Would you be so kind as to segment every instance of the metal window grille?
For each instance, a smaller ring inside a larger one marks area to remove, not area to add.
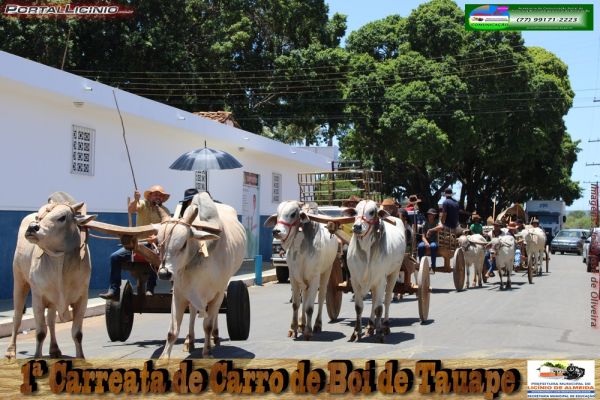
[[[207,171],[195,171],[195,188],[200,192],[207,191],[207,183],[206,185],[207,179]]]
[[[273,173],[272,176],[272,201],[273,203],[277,203],[281,202],[281,187],[282,175],[278,173]]]
[[[95,130],[93,129],[80,126],[72,125],[72,149],[71,172],[73,174],[94,176],[94,156]]]

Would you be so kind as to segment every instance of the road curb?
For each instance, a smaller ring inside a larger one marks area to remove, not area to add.
[[[105,300],[98,298],[89,298],[85,318],[92,317],[104,314],[106,305]],[[23,316],[19,332],[27,332],[35,329],[35,321],[34,316],[30,314],[27,314]],[[7,337],[12,335],[13,323],[12,319],[8,320],[10,321],[0,322],[0,337]],[[246,274],[244,275],[234,276],[231,280],[239,281],[237,280],[242,280],[247,287],[255,286],[255,274]],[[277,278],[274,270],[270,270],[263,273],[262,279],[263,283],[273,282],[277,280]]]

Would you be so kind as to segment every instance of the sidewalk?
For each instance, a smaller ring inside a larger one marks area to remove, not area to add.
[[[0,337],[6,337],[12,335],[13,323],[13,299],[0,299]],[[106,289],[90,289],[88,302],[85,317],[89,317],[101,315],[105,313],[106,300],[99,298],[98,294],[104,292]],[[27,309],[23,317],[19,332],[26,332],[35,328],[35,322],[31,305],[31,295],[28,296],[27,303]],[[255,286],[255,273],[247,273],[232,277],[230,281],[242,280],[248,286]],[[268,268],[263,270],[262,276],[263,284],[277,280],[275,269]],[[169,282],[159,280],[156,289],[156,293],[168,293],[170,289]],[[241,268],[239,272],[248,272]]]

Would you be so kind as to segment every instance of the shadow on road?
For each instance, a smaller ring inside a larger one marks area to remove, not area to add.
[[[314,333],[310,340],[312,342],[331,342],[342,339],[347,336],[340,332],[330,331],[323,331],[319,333]],[[304,337],[300,334],[294,341],[304,341]]]

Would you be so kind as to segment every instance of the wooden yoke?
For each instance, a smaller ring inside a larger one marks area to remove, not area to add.
[[[326,224],[328,231],[332,234],[334,234],[344,242],[349,244],[350,240],[350,236],[345,232],[341,229],[341,225],[347,224],[355,221],[355,217],[351,216],[337,217],[332,217],[325,215],[318,215],[307,213],[308,218],[312,221],[324,224]],[[384,221],[393,225],[396,225],[396,221],[392,218],[386,217],[381,219],[385,220]]]

